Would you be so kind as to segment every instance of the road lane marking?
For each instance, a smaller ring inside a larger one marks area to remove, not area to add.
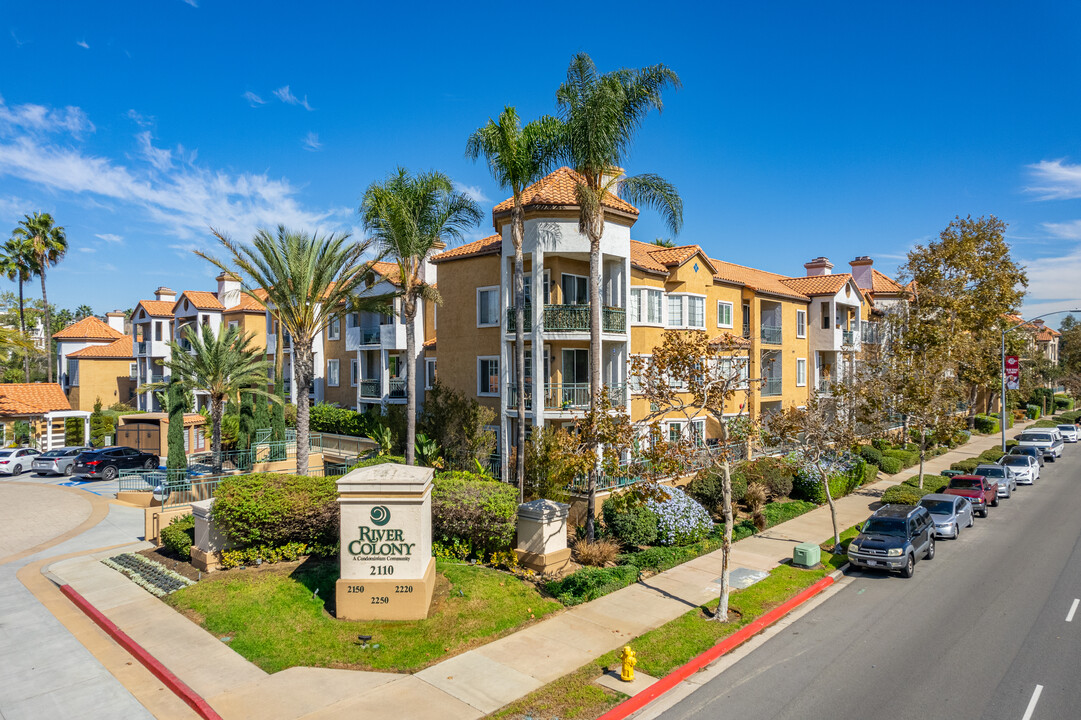
[[[1030,700],[1022,720],[1031,720],[1034,711],[1037,703],[1042,692],[1043,686],[1041,685],[1036,685],[1034,692]]]
[[[1074,599],[1074,600],[1066,617],[1066,622],[1072,622],[1072,621],[1080,603],[1081,603],[1081,599]]]

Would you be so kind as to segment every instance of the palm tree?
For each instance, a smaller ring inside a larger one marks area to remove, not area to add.
[[[14,234],[3,246],[3,254],[0,258],[0,271],[12,281],[17,281],[19,289],[19,309],[20,331],[24,336],[26,331],[25,314],[24,285],[33,275],[32,249],[23,237]],[[25,381],[30,383],[29,354],[24,350],[23,358]]]
[[[370,264],[362,259],[371,246],[370,242],[349,243],[349,234],[314,235],[290,231],[280,224],[275,235],[264,229],[257,232],[250,245],[236,243],[217,231],[213,232],[227,252],[232,267],[200,251],[195,253],[224,271],[241,277],[242,291],[270,310],[281,328],[291,336],[293,369],[295,381],[292,389],[297,408],[296,439],[297,473],[306,474],[308,470],[309,418],[309,396],[314,374],[313,341],[331,322],[353,311],[368,310],[379,312],[385,308],[385,297],[355,297],[354,293],[372,276]],[[277,354],[285,350],[279,341]],[[258,381],[265,385],[265,374]]]
[[[40,277],[44,310],[44,326],[47,361],[47,380],[51,383],[53,379],[52,328],[46,289],[46,271],[49,265],[54,265],[64,257],[68,248],[68,244],[64,227],[55,225],[52,216],[48,213],[35,213],[31,216],[26,215],[12,234],[29,242],[32,249],[33,265],[33,272]]]
[[[515,108],[507,106],[496,121],[489,119],[487,125],[475,131],[467,141],[466,156],[475,161],[483,153],[491,172],[502,188],[512,192],[511,236],[515,252],[513,278],[514,305],[516,314],[515,337],[515,375],[518,388],[517,397],[518,425],[516,441],[516,458],[515,475],[519,490],[520,502],[524,502],[525,419],[526,405],[524,329],[524,262],[523,258],[524,216],[522,193],[526,187],[543,178],[555,160],[561,138],[561,123],[553,117],[545,116],[522,127]]]
[[[221,472],[221,429],[226,401],[242,394],[267,394],[266,390],[257,387],[257,383],[265,382],[268,366],[261,351],[253,345],[254,334],[245,334],[235,326],[216,334],[210,325],[201,325],[199,329],[189,328],[184,336],[191,344],[190,351],[183,349],[178,340],[170,342],[171,358],[163,363],[169,369],[173,382],[181,382],[188,394],[195,390],[209,394],[211,406],[213,467],[216,474]],[[171,383],[160,382],[141,386],[137,392],[168,389]],[[169,397],[170,406],[175,412],[175,386]]]
[[[74,316],[77,321],[94,315],[93,309],[89,306],[85,304],[81,304],[75,309]]]
[[[461,239],[462,231],[477,224],[481,218],[481,213],[476,203],[462,193],[454,191],[451,181],[445,174],[433,170],[413,177],[405,168],[400,168],[383,182],[373,182],[366,190],[359,210],[365,228],[387,256],[393,257],[398,264],[402,318],[406,325],[406,385],[407,391],[405,452],[407,464],[414,465],[416,418],[416,355],[415,320],[419,301],[426,300],[441,304],[441,299],[433,286],[426,282],[424,275],[424,262],[442,238]]]
[[[579,211],[579,228],[590,240],[590,367],[591,389],[590,412],[594,414],[599,411],[602,388],[601,317],[600,289],[601,271],[601,240],[604,230],[604,202],[606,195],[619,193],[632,204],[651,207],[659,211],[673,234],[677,234],[682,224],[682,202],[674,186],[655,174],[624,176],[622,169],[637,131],[651,109],[662,110],[661,92],[668,87],[679,88],[678,75],[662,64],[640,69],[621,69],[601,76],[588,54],[580,53],[573,58],[567,72],[567,80],[557,90],[557,100],[565,127],[563,153],[581,177],[575,188]],[[597,446],[597,466],[590,475],[586,530],[590,542],[594,536],[596,493],[596,476],[599,471],[600,450]]]

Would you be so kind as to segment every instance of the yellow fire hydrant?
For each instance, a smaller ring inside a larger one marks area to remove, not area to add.
[[[622,651],[620,658],[622,662],[621,680],[631,683],[634,679],[634,667],[637,663],[635,651],[629,646],[625,646]]]

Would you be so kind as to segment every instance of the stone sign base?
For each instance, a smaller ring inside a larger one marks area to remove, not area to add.
[[[199,570],[209,573],[220,569],[220,559],[217,552],[208,552],[196,547],[193,545],[190,550],[191,554],[191,564]]]
[[[571,548],[563,548],[563,549],[541,554],[531,553],[521,549],[515,549],[520,565],[541,574],[558,573],[568,568],[570,564]]]
[[[427,618],[435,586],[435,559],[431,558],[422,580],[410,579],[375,578],[369,579],[339,579],[336,584],[336,618],[346,620],[414,620]]]

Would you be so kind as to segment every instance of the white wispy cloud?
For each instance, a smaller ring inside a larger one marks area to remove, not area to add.
[[[109,244],[123,244],[123,237],[115,234],[109,233],[103,233],[94,235],[98,238]]]
[[[1036,195],[1038,200],[1053,200],[1081,198],[1081,164],[1070,164],[1061,159],[1056,160],[1045,160],[1038,163],[1028,165],[1027,168],[1034,182],[1032,186],[1026,187],[1025,191]]]
[[[89,198],[118,207],[126,204],[140,210],[164,232],[188,243],[208,237],[208,226],[220,229],[239,239],[249,238],[257,228],[280,224],[311,230],[339,230],[354,220],[350,208],[316,210],[305,207],[298,197],[299,190],[285,178],[276,179],[264,174],[225,171],[196,164],[194,153],[185,153],[180,146],[173,152],[153,147],[148,131],[137,136],[142,153],[123,163],[85,151],[78,142],[77,132],[90,123],[79,108],[68,108],[62,113],[46,108],[31,113],[0,105],[0,131],[0,158],[0,174],[38,185],[56,195],[70,194],[72,200]],[[57,126],[70,127],[66,136],[56,138],[37,132],[14,132],[21,127],[32,128]]]
[[[247,100],[252,107],[256,107],[262,105],[266,103],[260,96],[255,93],[251,91],[246,91],[242,97]]]
[[[94,132],[95,128],[85,113],[78,107],[68,106],[62,109],[54,109],[35,104],[27,104],[8,106],[0,95],[0,137],[17,134],[21,132],[42,133],[66,132],[78,137],[87,132]]]
[[[16,47],[21,47],[25,45],[30,43],[31,41],[27,40],[23,40],[18,37],[14,29],[10,30],[10,34],[16,45]]]
[[[1046,222],[1042,224],[1043,228],[1052,236],[1059,239],[1081,240],[1081,219],[1067,222]]]
[[[156,119],[152,116],[145,116],[133,109],[129,109],[126,116],[141,127],[148,127],[154,124]]]
[[[198,8],[199,6],[197,2],[197,0],[181,0],[185,3],[191,6],[191,7]]]
[[[480,203],[490,202],[490,199],[487,197],[479,186],[471,186],[455,181],[451,181],[455,190],[465,195],[475,202]]]
[[[76,45],[80,47],[85,49],[89,49],[90,46],[88,44],[85,39],[83,39],[76,41]]]
[[[273,91],[274,95],[287,104],[300,106],[311,112],[313,109],[309,104],[305,95],[303,99],[298,98],[291,92],[289,84]]]
[[[322,143],[319,140],[318,134],[313,132],[308,132],[306,136],[302,140],[302,144],[305,149],[309,151],[317,151],[322,147]]]
[[[94,253],[98,250],[96,248],[83,246],[78,248],[78,251],[84,253]]]

